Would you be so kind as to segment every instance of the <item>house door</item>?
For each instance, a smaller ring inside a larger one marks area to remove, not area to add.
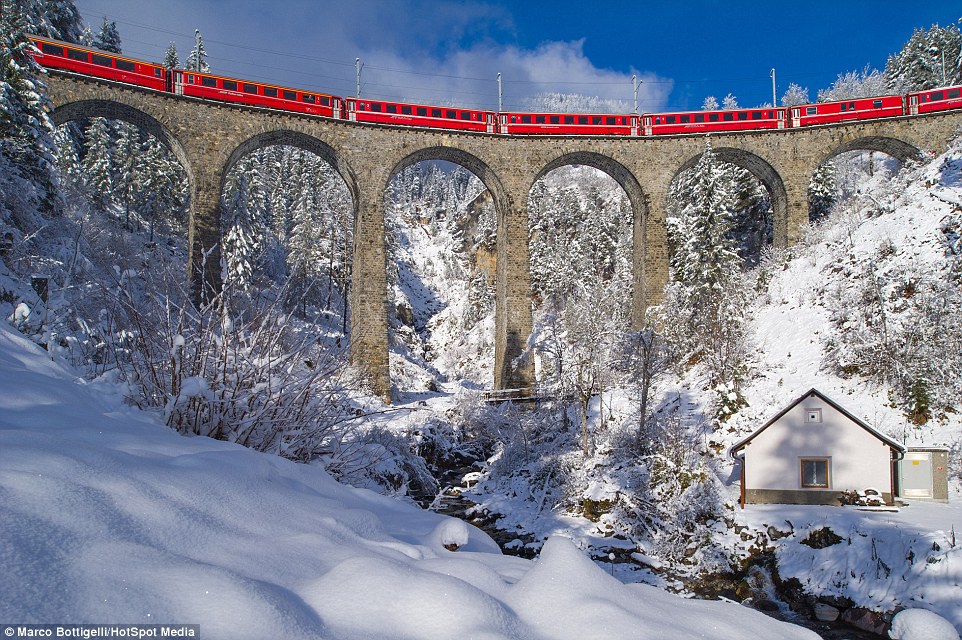
[[[932,456],[931,452],[908,452],[900,463],[901,471],[901,496],[907,498],[929,498],[933,496]]]

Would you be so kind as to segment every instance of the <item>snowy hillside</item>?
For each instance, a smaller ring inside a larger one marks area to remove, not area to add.
[[[684,600],[649,586],[624,585],[604,573],[564,538],[550,539],[537,562],[502,556],[488,536],[468,525],[366,491],[337,484],[318,466],[301,465],[208,438],[179,436],[149,416],[124,406],[110,385],[88,384],[51,361],[46,353],[7,327],[0,327],[0,561],[5,576],[0,588],[0,620],[18,623],[158,623],[199,624],[204,638],[363,638],[730,638],[740,634],[769,638],[815,638],[813,634],[732,603]]]

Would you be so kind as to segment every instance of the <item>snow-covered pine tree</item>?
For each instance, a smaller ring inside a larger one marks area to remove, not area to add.
[[[719,104],[717,100],[714,96],[707,96],[704,101],[701,108],[706,111],[717,110],[719,109]]]
[[[120,205],[124,211],[124,225],[126,229],[131,230],[131,209],[136,206],[140,191],[142,178],[137,170],[144,165],[137,160],[143,158],[139,129],[135,126],[122,121],[113,121],[110,126],[113,140],[115,140],[111,157],[111,192],[112,200]]]
[[[729,110],[740,109],[736,98],[733,94],[729,93],[724,97],[722,104],[722,109]]]
[[[884,73],[890,90],[900,93],[962,83],[962,34],[956,24],[945,27],[934,25],[928,30],[916,29],[908,41],[898,53],[889,56]]]
[[[113,185],[111,165],[111,147],[109,127],[105,118],[92,118],[86,130],[87,151],[82,164],[86,182],[89,189],[92,206],[101,211],[105,211],[111,201],[111,196],[113,192]]]
[[[55,170],[56,147],[52,135],[55,128],[47,114],[51,110],[42,79],[43,71],[32,57],[33,45],[26,35],[37,27],[18,0],[0,0],[0,114],[0,159],[7,168],[3,170],[20,176],[30,184],[44,212],[53,212],[59,207],[60,197]]]
[[[734,186],[718,162],[708,139],[705,151],[692,171],[688,184],[691,191],[691,201],[671,229],[677,236],[672,243],[675,248],[671,263],[674,280],[666,290],[666,301],[662,309],[667,334],[686,360],[704,362],[713,386],[734,385],[734,389],[719,395],[738,394],[737,388],[745,359],[746,323],[745,308],[747,303],[741,269],[741,259],[730,233],[732,227],[731,208],[735,200]]]
[[[115,21],[110,20],[104,15],[99,33],[96,35],[93,43],[96,48],[117,54],[121,53],[121,40],[117,26]]]
[[[203,73],[211,71],[207,61],[207,56],[200,30],[198,28],[195,32],[195,41],[194,46],[185,62],[185,69]]]
[[[234,291],[245,292],[250,288],[253,282],[258,244],[257,234],[254,229],[253,216],[249,208],[250,192],[249,184],[250,176],[249,171],[237,171],[231,195],[231,200],[225,207],[228,221],[223,243],[223,254],[226,265],[226,274],[225,283]]]
[[[827,216],[837,197],[836,168],[832,162],[826,162],[817,168],[810,181],[808,196],[810,220],[815,221],[820,220]]]
[[[165,52],[163,61],[163,65],[168,68],[176,68],[180,66],[176,44],[175,42],[170,42]]]

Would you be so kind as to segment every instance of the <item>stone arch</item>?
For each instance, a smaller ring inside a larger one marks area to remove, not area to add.
[[[865,136],[845,143],[831,150],[816,166],[820,166],[841,154],[854,151],[874,151],[884,153],[896,159],[901,163],[921,157],[922,151],[910,143],[895,138],[882,136]]]
[[[773,218],[773,234],[776,245],[788,244],[789,234],[789,200],[785,182],[782,177],[774,167],[761,157],[751,152],[741,149],[729,147],[712,148],[713,152],[719,161],[732,164],[747,171],[760,181],[769,193],[771,199]],[[694,167],[701,157],[701,152],[684,163],[672,176],[671,183],[682,173]]]
[[[194,183],[194,170],[181,143],[166,126],[148,113],[124,103],[110,100],[80,100],[58,106],[51,114],[52,121],[58,126],[77,120],[100,117],[123,121],[141,128],[159,140],[172,152],[187,173],[189,182]]]
[[[257,150],[272,146],[291,146],[312,153],[331,165],[344,181],[347,186],[352,198],[356,218],[360,195],[360,189],[355,172],[338,152],[326,143],[316,137],[297,131],[285,129],[281,129],[260,133],[245,140],[236,147],[230,154],[222,174],[221,192],[223,192],[227,178],[231,170],[241,158]]]
[[[533,382],[533,368],[529,365],[515,366],[515,361],[522,355],[531,327],[531,311],[527,287],[527,245],[521,252],[508,248],[509,226],[508,220],[512,212],[512,199],[508,189],[492,168],[477,156],[467,151],[454,147],[435,145],[417,149],[397,161],[387,174],[381,192],[385,192],[393,178],[407,167],[420,162],[440,160],[459,165],[471,172],[479,179],[491,195],[498,221],[496,271],[494,388],[499,389],[527,386]],[[519,273],[518,262],[524,262],[524,274]]]
[[[610,157],[595,152],[579,151],[564,154],[547,163],[536,176],[532,184],[550,172],[563,166],[576,165],[588,166],[603,172],[613,179],[626,192],[632,211],[633,245],[632,274],[633,291],[632,310],[632,326],[638,329],[643,324],[646,307],[652,291],[660,291],[665,283],[654,281],[653,274],[658,272],[650,262],[651,258],[648,251],[648,226],[650,222],[647,197],[639,182],[632,172],[622,164]]]

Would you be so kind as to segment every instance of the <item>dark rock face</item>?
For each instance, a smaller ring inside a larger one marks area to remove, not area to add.
[[[841,616],[842,621],[852,626],[878,635],[884,637],[888,637],[889,624],[881,613],[862,608],[852,608],[844,611]]]
[[[823,549],[842,542],[844,539],[836,534],[828,527],[823,528],[812,531],[806,539],[801,541],[801,544],[804,544],[814,549]]]

